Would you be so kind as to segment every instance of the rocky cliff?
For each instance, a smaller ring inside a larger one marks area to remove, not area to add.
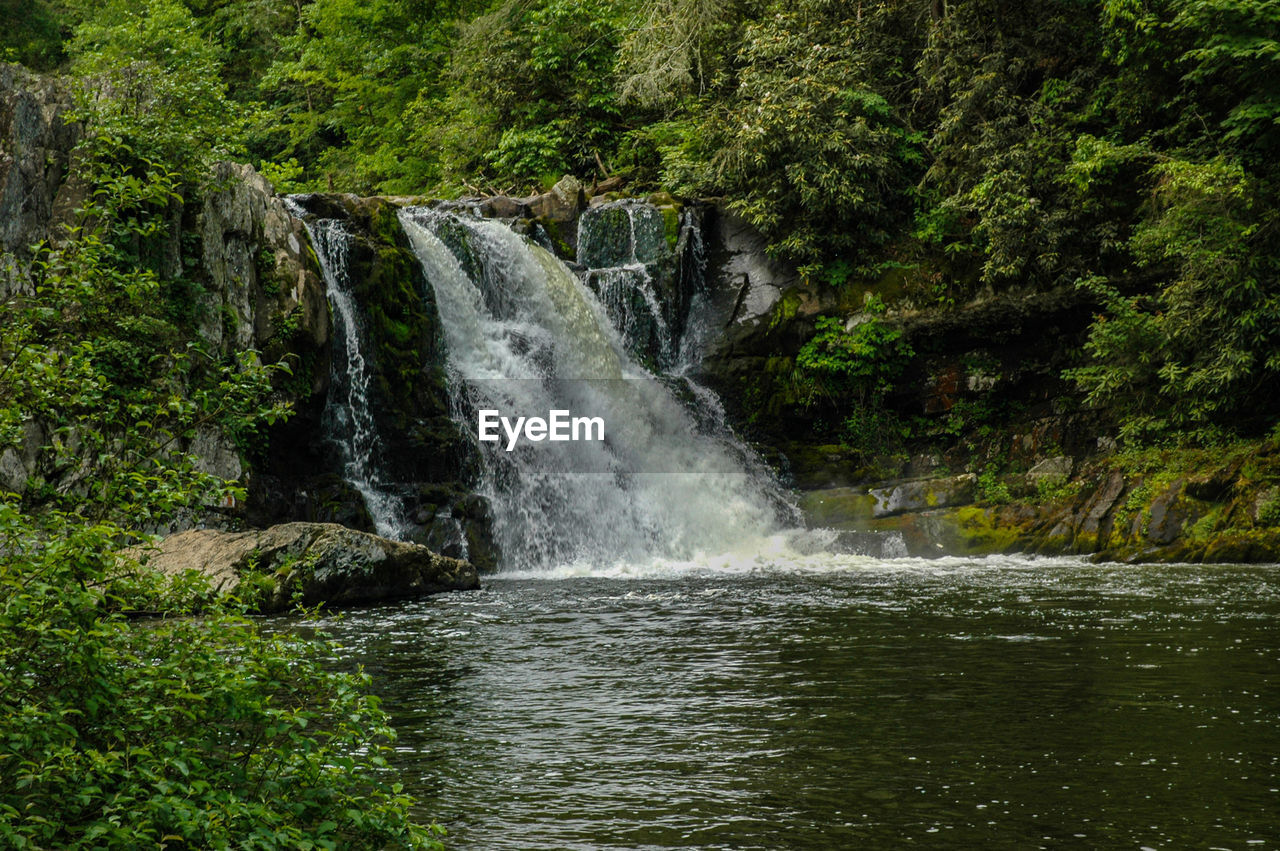
[[[506,220],[583,273],[642,361],[670,365],[677,355],[698,360],[700,375],[721,394],[735,423],[801,492],[812,523],[851,530],[900,530],[912,552],[1021,550],[1092,553],[1125,558],[1275,560],[1279,511],[1268,447],[1241,448],[1231,463],[1173,458],[1139,464],[1114,455],[1105,412],[1085,409],[1060,373],[1079,344],[1094,306],[1077,291],[989,294],[962,305],[930,303],[892,271],[873,284],[834,286],[809,280],[766,255],[761,237],[716,203],[686,203],[664,195],[631,198],[615,183],[590,187],[568,177],[542,196],[462,199],[444,205]],[[352,234],[351,277],[370,345],[370,406],[389,459],[389,484],[406,507],[409,538],[451,555],[467,555],[483,569],[496,564],[486,501],[474,495],[475,450],[451,419],[442,340],[434,299],[395,216],[402,199],[315,195],[287,203],[248,165],[218,164],[198,199],[175,205],[163,262],[194,279],[198,335],[210,350],[226,354],[252,349],[292,365],[275,389],[296,411],[256,446],[237,446],[224,435],[202,429],[186,445],[209,471],[248,484],[248,505],[224,507],[186,522],[260,526],[291,521],[337,522],[357,530],[374,528],[360,494],[346,480],[325,416],[334,377],[334,336],[325,284],[305,221],[341,220]],[[84,195],[75,173],[74,148],[82,133],[65,90],[9,64],[0,69],[0,288],[21,288],[32,243],[53,238]],[[850,400],[816,394],[797,380],[796,358],[818,330],[821,317],[837,318],[847,330],[872,320],[892,329],[907,356],[872,420],[857,421]],[[0,486],[15,490],[50,477],[40,424],[30,423],[24,443],[0,454]],[[695,298],[698,327],[684,333]],[[682,338],[694,344],[681,354],[669,344]]]

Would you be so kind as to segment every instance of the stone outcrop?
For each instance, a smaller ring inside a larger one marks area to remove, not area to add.
[[[291,215],[268,181],[247,165],[225,162],[217,164],[199,218],[201,245],[201,270],[207,281],[199,333],[210,344],[223,351],[232,352],[253,348],[301,357],[324,350],[330,335],[325,287],[309,251],[305,226]],[[323,385],[323,378],[315,377],[313,381]]]
[[[442,556],[422,546],[390,540],[333,524],[299,523],[280,524],[260,531],[234,532],[208,529],[190,530],[169,536],[152,549],[139,554],[143,563],[170,576],[193,570],[206,577],[215,590],[224,594],[237,593],[265,612],[282,611],[294,605],[347,606],[418,597],[444,591],[479,588],[475,566],[468,562]]]
[[[1100,561],[1155,562],[1280,562],[1280,489],[1270,483],[1280,477],[1280,447],[1268,443],[1219,459],[1170,459],[1167,466],[1130,472],[1099,459],[1079,466],[1071,479],[1061,473],[1069,459],[1055,458],[1041,467],[1054,472],[1032,480],[1025,474],[1010,474],[987,483],[992,492],[985,494],[973,475],[940,477],[906,482],[815,489],[802,494],[801,506],[810,524],[847,534],[899,536],[907,553],[917,556],[978,555],[1000,552],[1089,555]]]
[[[56,80],[32,74],[16,64],[0,63],[0,298],[10,292],[25,276],[31,245],[54,236],[58,225],[67,220],[86,195],[83,185],[74,178],[71,153],[83,134],[80,125],[69,120],[74,105],[69,92]]]
[[[974,500],[977,478],[973,473],[954,477],[909,481],[881,488],[873,488],[868,492],[876,501],[873,511],[874,517],[885,517],[940,508],[971,504]]]

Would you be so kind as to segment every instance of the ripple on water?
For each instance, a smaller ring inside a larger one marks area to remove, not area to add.
[[[922,841],[954,847],[1266,847],[1280,828],[1280,575],[1275,567],[1095,566],[1075,559],[876,560],[847,556],[807,556],[792,564],[731,555],[699,562],[564,567],[555,571],[490,577],[484,590],[344,614],[323,624],[370,673],[400,734],[394,761],[427,817],[447,825],[454,848],[775,848],[890,847]]]

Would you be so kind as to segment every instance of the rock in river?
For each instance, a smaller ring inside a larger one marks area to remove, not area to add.
[[[277,525],[261,531],[230,532],[207,529],[193,530],[170,536],[143,555],[146,564],[170,575],[193,569],[207,576],[216,590],[225,594],[236,590],[243,581],[252,581],[258,589],[259,608],[265,612],[284,610],[293,604],[342,606],[416,597],[449,590],[467,590],[479,587],[476,568],[469,562],[442,556],[416,544],[394,541],[334,524],[297,522]]]

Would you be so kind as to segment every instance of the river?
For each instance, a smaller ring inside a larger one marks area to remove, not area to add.
[[[848,556],[815,556],[778,565],[762,558],[704,567],[667,563],[599,570],[566,568],[489,577],[483,590],[343,613],[320,624],[371,676],[400,735],[393,762],[422,816],[448,828],[448,847],[460,849],[607,848],[793,849],[933,847],[988,848],[1268,848],[1280,837],[1280,567],[1094,565],[1072,559],[878,560]]]

